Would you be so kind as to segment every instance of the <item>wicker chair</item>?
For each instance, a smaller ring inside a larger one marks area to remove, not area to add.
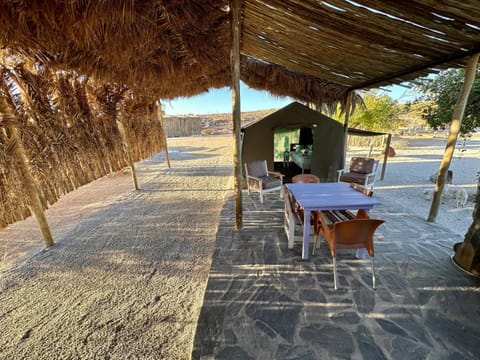
[[[247,184],[248,193],[249,195],[251,190],[255,190],[259,191],[260,197],[260,202],[263,203],[263,194],[269,192],[275,191],[279,191],[282,198],[282,193],[281,191],[283,183],[283,175],[278,172],[269,171],[267,165],[267,160],[258,160],[245,164],[245,169]]]
[[[376,174],[379,162],[378,160],[372,158],[352,157],[350,163],[349,169],[344,169],[338,170],[338,181],[351,183],[355,183],[363,186],[368,189],[373,189],[375,181]]]

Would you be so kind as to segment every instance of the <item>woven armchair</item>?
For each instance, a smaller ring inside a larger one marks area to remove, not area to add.
[[[245,164],[245,169],[247,184],[248,193],[249,195],[251,190],[259,191],[260,197],[260,202],[263,203],[263,194],[269,192],[275,191],[279,191],[282,198],[282,193],[281,191],[283,183],[283,175],[278,172],[269,171],[267,165],[267,160],[258,160]]]
[[[338,170],[338,181],[358,184],[363,186],[368,189],[373,189],[375,183],[375,179],[379,161],[373,158],[352,157],[350,163],[349,169],[344,169]]]

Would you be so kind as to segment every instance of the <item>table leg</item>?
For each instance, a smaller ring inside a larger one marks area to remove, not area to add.
[[[308,210],[304,210],[304,223],[303,238],[302,259],[303,260],[308,260],[309,256],[309,247],[310,227],[310,216],[311,212]]]

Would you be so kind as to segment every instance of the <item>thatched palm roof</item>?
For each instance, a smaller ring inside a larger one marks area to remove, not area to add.
[[[480,51],[480,8],[478,0],[424,0],[402,1],[336,0],[321,1],[309,0],[245,0],[241,2],[242,20],[241,41],[242,63],[242,79],[250,86],[303,100],[326,104],[345,99],[348,90],[398,83],[450,66],[463,66],[467,55]],[[99,1],[61,0],[11,0],[0,3],[0,46],[14,49],[61,68],[71,68],[107,81],[121,83],[150,92],[161,98],[170,98],[198,94],[211,88],[230,85],[230,17],[229,0],[172,0],[168,1],[138,0]]]

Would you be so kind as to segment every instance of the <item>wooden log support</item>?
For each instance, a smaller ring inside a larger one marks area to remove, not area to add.
[[[351,109],[351,105],[353,93],[351,91],[347,93],[347,97],[345,107],[344,128],[344,151],[343,164],[344,166],[346,161],[348,146],[348,129],[350,114]]]
[[[31,170],[29,160],[27,156],[17,128],[9,125],[6,129],[6,134],[14,144],[14,155],[17,161],[22,177],[23,186],[27,192],[29,197],[31,210],[35,216],[38,224],[46,247],[50,247],[54,245],[54,242],[40,198]]]
[[[136,174],[136,170],[134,165],[133,158],[131,151],[130,143],[129,143],[125,125],[122,119],[117,119],[117,125],[122,138],[122,141],[126,152],[129,165],[131,169],[132,179],[134,186],[134,190],[139,190],[138,182]]]
[[[165,154],[168,168],[171,168],[169,154],[168,150],[167,135],[166,127],[164,125],[163,113],[162,108],[161,101],[159,100],[157,101],[158,111],[158,119],[163,130],[164,137],[163,141],[164,141],[165,150]]]
[[[450,127],[449,135],[447,141],[443,157],[438,173],[433,195],[432,202],[427,221],[431,222],[435,222],[438,212],[444,187],[447,177],[449,166],[450,166],[463,117],[468,98],[475,78],[476,68],[480,54],[476,54],[469,58],[465,72],[465,76],[463,85],[453,112],[453,118]]]
[[[383,162],[380,180],[384,180],[384,177],[386,169],[389,153],[391,142],[392,135],[390,134],[388,134],[385,148],[385,152]]]
[[[234,164],[234,178],[235,216],[236,230],[240,230],[243,225],[242,190],[242,181],[243,177],[242,172],[241,145],[241,136],[240,132],[241,128],[240,86],[240,44],[241,0],[231,0],[230,4],[231,20],[231,37],[232,41],[231,54],[231,77],[232,81],[231,85],[232,97],[232,116],[234,144],[233,150]]]

